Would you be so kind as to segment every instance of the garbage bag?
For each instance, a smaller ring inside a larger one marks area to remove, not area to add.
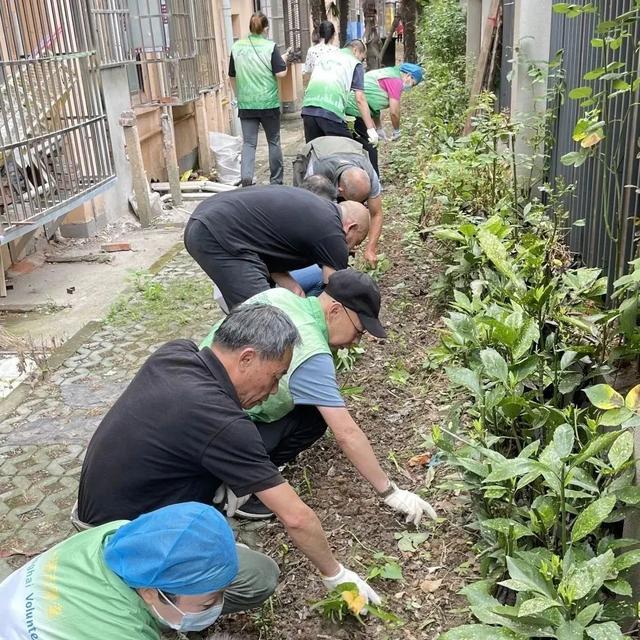
[[[216,172],[220,183],[234,185],[240,182],[240,166],[242,146],[242,138],[232,136],[218,132],[209,132],[209,138],[210,148],[216,164]]]

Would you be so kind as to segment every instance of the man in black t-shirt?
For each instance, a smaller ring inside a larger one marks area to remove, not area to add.
[[[224,484],[238,497],[254,493],[282,522],[292,539],[320,572],[329,591],[344,582],[355,582],[364,598],[378,604],[379,597],[361,578],[338,563],[330,549],[319,519],[283,478],[271,459],[259,432],[243,410],[255,406],[278,389],[279,380],[287,371],[299,334],[285,313],[270,305],[255,304],[237,308],[222,323],[211,346],[200,349],[188,339],[169,342],[152,354],[102,421],[89,444],[81,473],[76,526],[97,525],[120,519],[129,519],[167,505],[195,500],[210,505],[218,489]],[[249,555],[241,546],[238,552],[240,565],[239,577],[225,590],[225,614],[257,606],[274,592],[277,566],[262,554]]]
[[[230,309],[256,294],[269,289],[274,282],[300,295],[304,295],[301,288],[290,275],[289,271],[317,264],[323,267],[325,281],[332,272],[346,268],[350,250],[358,246],[368,234],[370,221],[369,211],[362,204],[349,201],[338,205],[304,189],[274,185],[231,191],[215,195],[199,204],[187,224],[184,239],[187,250],[219,288]]]

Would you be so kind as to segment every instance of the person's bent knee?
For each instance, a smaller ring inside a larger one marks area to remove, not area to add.
[[[277,587],[280,575],[280,571],[276,562],[265,554],[256,554],[254,561],[257,566],[256,570],[260,575],[259,586],[255,591],[256,599],[261,599],[260,604],[268,599],[275,591]]]

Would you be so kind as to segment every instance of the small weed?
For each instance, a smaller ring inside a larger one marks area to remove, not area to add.
[[[337,372],[344,372],[351,371],[359,357],[366,351],[363,347],[356,345],[350,346],[352,347],[338,349],[334,354],[334,361]]]
[[[388,580],[403,580],[402,568],[398,563],[396,557],[386,556],[382,551],[374,554],[373,559],[373,563],[368,567],[367,580],[372,580],[378,578]]]
[[[399,386],[403,386],[407,384],[410,378],[410,372],[406,369],[402,363],[398,363],[389,370],[388,379],[394,384]]]

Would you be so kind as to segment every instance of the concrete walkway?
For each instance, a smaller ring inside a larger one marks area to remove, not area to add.
[[[75,500],[84,450],[97,425],[148,356],[164,342],[177,338],[190,338],[198,342],[220,316],[212,297],[212,283],[179,244],[165,256],[164,263],[155,274],[139,277],[132,291],[118,301],[102,322],[91,322],[48,360],[49,370],[41,381],[31,388],[21,387],[0,405],[0,580],[37,553],[55,544],[73,532],[68,514]],[[283,150],[285,154],[285,184],[291,182],[291,161],[302,142],[302,128],[299,119],[283,122]],[[262,133],[258,156],[258,182],[268,181],[268,167],[264,166],[266,146]]]

